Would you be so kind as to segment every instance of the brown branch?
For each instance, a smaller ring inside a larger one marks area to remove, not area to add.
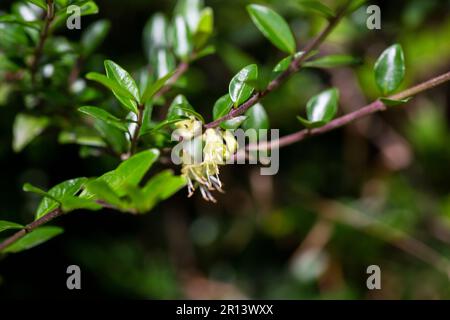
[[[0,243],[0,252],[32,231],[40,226],[49,222],[57,217],[61,216],[64,212],[59,208],[58,208],[38,219],[32,222],[27,225],[22,229],[11,236]]]
[[[36,79],[36,74],[38,67],[38,65],[42,55],[45,43],[49,35],[51,23],[53,22],[55,16],[54,7],[54,0],[47,0],[47,8],[44,27],[41,32],[39,37],[38,44],[34,52],[30,65],[31,77],[33,85]]]
[[[264,90],[256,93],[248,100],[236,108],[231,110],[228,114],[218,119],[204,125],[205,128],[210,128],[217,127],[222,122],[233,118],[242,114],[258,102],[265,96],[276,89],[288,78],[293,74],[300,70],[302,64],[314,50],[316,50],[333,30],[344,16],[347,10],[348,4],[343,6],[335,16],[329,20],[327,27],[311,42],[303,49],[303,54],[292,61],[287,69],[270,82]]]
[[[174,83],[188,70],[189,66],[190,65],[186,62],[181,62],[176,69],[173,75],[164,87],[159,90],[155,95],[156,96],[153,97],[158,98],[162,96],[169,91]]]
[[[379,111],[383,111],[387,109],[387,106],[379,100],[377,100],[355,111],[335,119],[322,127],[309,130],[310,129],[304,129],[302,130],[283,137],[278,140],[266,143],[252,144],[248,146],[248,150],[257,150],[269,148],[270,149],[283,147],[303,140],[307,137],[319,135],[343,126],[353,121],[364,117]],[[389,97],[389,99],[398,100],[409,98],[425,91],[429,90],[450,80],[450,71],[427,81]]]

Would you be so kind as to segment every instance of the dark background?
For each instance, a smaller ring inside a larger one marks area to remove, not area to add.
[[[5,257],[0,263],[0,297],[11,298],[219,298],[244,298],[325,299],[329,298],[450,299],[449,273],[450,213],[449,177],[450,149],[448,125],[449,86],[445,85],[417,97],[407,105],[342,129],[282,149],[280,153],[280,172],[274,177],[259,176],[258,166],[228,166],[221,172],[227,194],[218,195],[218,205],[205,203],[198,195],[188,200],[184,189],[145,216],[133,216],[107,210],[99,212],[74,212],[54,222],[64,227],[66,233],[34,249]],[[375,59],[387,46],[399,41],[405,50],[408,71],[403,88],[449,70],[450,63],[450,1],[397,1],[369,1],[382,7],[382,30],[372,31],[365,29],[364,10],[353,14],[332,36],[320,53],[335,52],[353,54],[362,58],[364,63],[352,69],[343,68],[329,71],[306,70],[295,76],[281,89],[264,100],[273,127],[285,134],[301,129],[294,116],[302,113],[308,97],[333,84],[346,94],[340,112],[346,112],[376,98],[377,94],[371,71]],[[111,158],[79,158],[77,146],[57,145],[56,132],[47,132],[18,155],[11,150],[12,123],[19,106],[10,104],[0,106],[0,219],[29,222],[38,203],[38,198],[20,191],[22,184],[29,180],[49,186],[73,177],[100,175],[118,164]],[[249,61],[255,61],[269,69],[284,56],[263,38],[252,24],[245,10],[246,1],[207,1],[214,10],[216,29],[214,40],[219,52],[194,63],[188,74],[189,87],[183,91],[194,106],[209,119],[214,101],[226,92],[230,78]],[[142,29],[147,19],[158,10],[170,15],[174,1],[99,0],[100,15],[81,18],[83,26],[103,17],[112,21],[112,30],[99,52],[131,70],[145,64],[141,43]],[[320,28],[323,19],[294,10],[289,5],[292,1],[267,1],[288,19],[301,47]],[[366,287],[366,267],[372,264],[380,265],[382,272],[382,291],[369,291]],[[82,291],[66,290],[66,267],[72,264],[80,265],[82,272]],[[358,219],[373,219],[377,223],[368,230],[358,225]],[[78,31],[65,31],[68,38],[79,39]],[[11,1],[1,1],[0,10],[8,9]],[[393,239],[392,230],[404,232],[403,236]]]

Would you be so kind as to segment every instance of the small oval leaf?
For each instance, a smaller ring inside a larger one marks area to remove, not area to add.
[[[258,76],[258,69],[256,64],[252,64],[247,66],[241,70],[236,74],[230,82],[229,87],[229,95],[235,106],[237,106],[244,102],[250,97],[254,90],[254,86],[251,85],[247,82],[252,82],[257,80]]]
[[[299,120],[308,128],[321,126],[327,123],[332,120],[335,115],[337,111],[337,107],[339,98],[339,92],[336,88],[332,88],[322,92],[317,95],[313,96],[308,102],[306,107],[307,121],[299,116]]]
[[[381,91],[384,95],[388,95],[397,89],[400,85],[403,80],[405,73],[405,67],[404,54],[402,48],[399,44],[394,44],[385,50],[380,56],[375,64],[374,70],[376,82]]]
[[[294,54],[296,46],[295,39],[286,21],[279,14],[265,6],[253,4],[246,7],[252,20],[256,26],[263,34],[267,38],[277,47],[281,50],[287,53]]]

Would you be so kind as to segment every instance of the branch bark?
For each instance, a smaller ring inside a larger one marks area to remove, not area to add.
[[[351,122],[377,112],[386,110],[387,106],[379,100],[377,100],[355,111],[335,119],[320,128],[316,128],[311,130],[305,129],[285,136],[276,141],[266,142],[268,143],[252,144],[247,147],[248,150],[254,150],[280,148],[303,140],[308,137],[319,135],[332,130],[343,126]],[[446,73],[429,80],[389,97],[389,99],[398,100],[409,98],[440,85],[446,82],[450,81],[450,71]]]
[[[60,208],[57,208],[44,216],[32,222],[27,225],[22,229],[0,243],[0,252],[29,233],[40,226],[47,223],[60,216],[64,213],[63,212]]]

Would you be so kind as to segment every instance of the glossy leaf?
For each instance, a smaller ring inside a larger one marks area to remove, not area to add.
[[[104,20],[99,20],[90,25],[82,35],[81,40],[82,51],[84,57],[91,55],[94,51],[102,42],[106,37],[110,29],[111,25],[110,21]]]
[[[185,96],[180,94],[176,96],[169,107],[167,117],[168,120],[174,119],[178,119],[181,117],[189,117],[192,113],[190,112],[195,110],[194,109],[190,103],[188,101]]]
[[[24,227],[21,225],[13,222],[2,220],[0,220],[0,232],[7,230],[14,229],[21,229]]]
[[[157,49],[151,59],[151,64],[153,68],[155,71],[155,78],[159,78],[158,79],[163,77],[174,70],[176,66],[176,61],[174,55],[169,50],[165,49]]]
[[[123,98],[121,99],[133,100],[134,98],[132,94],[128,91],[120,86],[116,81],[111,79],[104,75],[95,72],[91,72],[86,75],[87,80],[88,79],[100,83],[112,91],[117,96],[119,96]],[[137,109],[136,104],[131,104],[133,105],[129,108],[133,110],[137,111]]]
[[[203,5],[203,0],[178,0],[175,10],[175,13],[183,16],[188,25],[190,32],[194,33],[199,23],[201,12]]]
[[[67,196],[73,196],[79,192],[87,180],[86,178],[77,178],[75,179],[67,180],[51,188],[47,193],[51,198],[47,196],[42,200],[38,207],[35,217],[35,219],[38,219],[59,207],[61,203],[64,203],[64,198]]]
[[[252,107],[248,110],[246,111],[245,116],[247,116],[247,119],[243,122],[242,126],[245,130],[250,129],[257,129],[255,130],[264,129],[269,129],[269,119],[267,114],[262,104],[258,103]]]
[[[257,27],[264,35],[267,38],[277,47],[281,50],[294,55],[296,46],[295,39],[287,23],[278,13],[267,7],[260,5],[253,4],[246,7],[254,23]]]
[[[174,17],[173,26],[174,51],[177,57],[184,61],[187,61],[192,50],[192,36],[182,15],[178,15]]]
[[[225,94],[216,101],[213,107],[213,120],[216,120],[224,116],[229,113],[233,105],[233,101],[231,99],[229,94]]]
[[[42,133],[49,124],[49,119],[46,117],[38,117],[30,115],[19,113],[16,117],[13,126],[13,150],[16,152],[20,152],[24,148],[35,138]]]
[[[110,60],[106,60],[104,64],[105,64],[105,68],[107,77],[113,80],[118,83],[121,87],[129,92],[133,96],[134,100],[129,101],[135,106],[135,103],[140,101],[140,95],[139,90],[134,80],[128,72],[120,66],[114,62]],[[120,101],[122,96],[116,94]],[[130,110],[136,113],[135,110]]]
[[[376,82],[379,88],[384,95],[387,95],[395,91],[400,85],[403,80],[405,73],[405,63],[404,56],[402,48],[399,44],[394,44],[385,50],[380,56],[375,64],[375,68],[374,69]]]
[[[160,13],[155,13],[147,22],[144,28],[143,35],[143,44],[146,55],[149,62],[151,61],[157,50],[163,49],[167,49],[169,46],[168,24],[166,19],[164,15]]]
[[[320,127],[332,120],[335,115],[337,111],[338,102],[339,98],[339,93],[337,89],[333,88],[328,90],[324,91],[313,97],[309,100],[306,107],[307,119],[305,119],[298,117],[299,121],[300,121],[308,128]]]
[[[226,129],[233,130],[239,128],[247,118],[247,116],[238,116],[231,119],[224,121],[220,124],[220,126],[222,129]]]
[[[91,106],[84,106],[78,109],[78,110],[83,113],[100,120],[104,121],[122,131],[127,132],[128,128],[126,124],[120,119],[111,114],[107,111],[103,109]]]
[[[350,65],[354,65],[360,62],[360,59],[351,56],[345,55],[331,55],[327,56],[324,56],[312,61],[308,61],[302,64],[305,67],[328,68],[333,68],[337,67]]]
[[[229,87],[229,95],[235,106],[242,104],[244,102],[250,97],[254,90],[254,87],[246,82],[252,81],[256,81],[258,78],[258,69],[256,64],[252,64],[247,66],[240,71],[234,76],[230,82]]]
[[[24,236],[9,246],[2,250],[3,253],[15,253],[29,249],[39,245],[49,240],[62,233],[63,229],[59,227],[51,226],[43,226],[45,227],[40,227],[29,233]]]

